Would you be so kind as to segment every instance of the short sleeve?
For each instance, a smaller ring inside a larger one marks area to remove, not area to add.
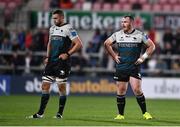
[[[147,34],[143,33],[142,34],[142,39],[143,43],[145,43],[146,44],[149,38]]]
[[[109,39],[113,42],[116,42],[116,33],[114,33],[107,39]]]
[[[72,27],[71,25],[68,25],[68,29],[67,33],[69,38],[72,40],[77,37],[78,37],[77,31],[73,28]]]

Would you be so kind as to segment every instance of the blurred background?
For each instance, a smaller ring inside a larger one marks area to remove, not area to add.
[[[180,0],[0,0],[0,73],[0,95],[19,94],[36,94],[41,93],[40,84],[41,86],[41,75],[44,68],[43,59],[46,53],[46,48],[48,40],[48,36],[49,28],[52,24],[51,15],[51,11],[55,9],[62,9],[65,11],[66,19],[77,31],[83,42],[84,48],[80,51],[72,56],[72,71],[68,91],[73,94],[115,94],[116,88],[113,80],[114,64],[113,60],[106,53],[103,46],[103,42],[114,32],[120,29],[120,22],[122,17],[127,14],[132,14],[135,18],[135,27],[146,32],[156,45],[156,50],[152,57],[145,62],[142,66],[143,84],[143,88],[147,97],[152,98],[180,98],[180,32]],[[52,92],[57,92],[56,88],[52,88]],[[127,95],[133,95],[130,90]]]

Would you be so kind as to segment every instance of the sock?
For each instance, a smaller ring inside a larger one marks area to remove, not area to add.
[[[120,115],[124,115],[125,101],[125,95],[117,95],[117,104],[118,110]]]
[[[65,96],[60,96],[59,99],[59,110],[58,112],[61,116],[63,114],[64,106],[65,108],[66,98],[68,98],[64,95]]]
[[[49,93],[43,93],[41,97],[41,101],[40,106],[38,113],[40,115],[42,115],[43,114],[49,99],[50,95]]]
[[[143,114],[147,111],[146,109],[146,105],[145,98],[143,94],[139,95],[137,95],[136,98],[139,105]]]

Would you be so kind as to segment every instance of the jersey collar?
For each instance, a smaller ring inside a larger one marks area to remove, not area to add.
[[[64,23],[59,26],[56,27],[61,27],[68,24],[69,23]]]
[[[134,29],[129,33],[127,33],[123,32],[126,34],[131,34],[135,32],[135,29]]]

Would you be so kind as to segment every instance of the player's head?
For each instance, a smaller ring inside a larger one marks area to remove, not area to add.
[[[121,24],[121,26],[125,32],[127,32],[132,29],[134,20],[133,16],[129,15],[127,15],[123,17]]]
[[[55,10],[52,14],[52,18],[54,22],[55,25],[58,26],[59,26],[64,23],[64,12],[62,10],[58,9],[59,10]]]

